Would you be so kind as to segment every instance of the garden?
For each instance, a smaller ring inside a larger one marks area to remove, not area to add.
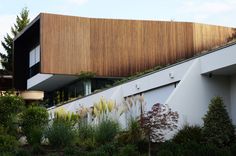
[[[208,111],[203,118],[203,126],[186,124],[179,128],[178,123],[179,113],[171,110],[168,105],[160,104],[154,104],[151,110],[146,112],[144,108],[145,102],[142,96],[131,97],[126,99],[122,104],[116,104],[114,101],[102,99],[89,108],[82,106],[74,113],[68,113],[63,109],[59,109],[53,114],[48,113],[47,109],[37,104],[26,105],[20,97],[7,95],[0,97],[0,156],[24,156],[37,155],[41,156],[45,155],[50,156],[107,156],[186,156],[232,156],[236,155],[236,151],[235,128],[231,121],[221,97],[214,97],[210,102]],[[166,140],[166,134],[174,131],[177,133],[170,139]]]

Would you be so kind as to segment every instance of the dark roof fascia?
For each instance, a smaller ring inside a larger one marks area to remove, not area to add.
[[[34,21],[32,21],[20,32],[19,32],[13,40],[13,42],[17,39],[23,34],[35,23],[40,19],[41,15],[41,12],[37,17],[32,20]]]

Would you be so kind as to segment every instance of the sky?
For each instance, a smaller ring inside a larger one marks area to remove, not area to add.
[[[32,20],[41,12],[69,15],[71,15],[86,17],[107,18],[124,19],[133,19],[148,20],[183,21],[194,22],[218,25],[233,27],[236,27],[236,22],[235,18],[236,14],[236,0],[0,0],[0,40],[3,41],[3,37],[10,32],[10,28],[14,23],[17,15],[21,12],[22,8],[27,7],[30,11],[30,19]],[[3,46],[0,46],[0,52],[4,52]]]

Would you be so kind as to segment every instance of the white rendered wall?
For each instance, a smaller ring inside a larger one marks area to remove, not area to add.
[[[145,109],[147,110],[151,110],[152,106],[157,103],[164,104],[167,99],[173,91],[175,88],[175,84],[172,84],[162,87],[152,90],[148,91],[143,93],[145,100],[146,104]]]
[[[168,85],[181,80],[184,74],[185,74],[189,67],[193,62],[193,60],[191,60],[180,64],[160,71],[140,78],[120,85],[91,95],[85,97],[63,105],[58,107],[54,107],[48,108],[49,112],[53,112],[56,109],[64,108],[66,110],[72,112],[76,112],[77,109],[82,105],[87,106],[85,107],[90,107],[102,97],[109,100],[110,99],[115,100],[118,104],[122,102],[123,98],[129,96],[145,92],[150,90]],[[161,100],[160,102],[162,103],[170,93],[170,89],[164,97],[156,96]],[[165,90],[161,91],[157,93],[161,95],[164,95]],[[173,77],[171,79],[169,75],[169,74],[172,73]],[[149,98],[145,98],[145,100],[148,99]]]
[[[221,96],[229,109],[230,101],[230,84],[229,77],[225,76],[214,76],[211,78],[201,75],[201,68],[199,59],[196,59],[176,88],[172,93],[166,102],[173,110],[178,112],[180,116],[179,121],[179,127],[180,127],[187,123],[191,124],[195,124],[202,125],[203,123],[202,117],[206,114],[211,99],[215,96]]]
[[[182,63],[166,69],[160,71],[146,76],[133,81],[131,81],[122,85],[125,97],[126,96],[128,96],[136,94],[140,92],[144,92],[151,89],[161,87],[168,84],[176,82],[181,80],[183,76],[186,72],[193,62],[193,60],[189,60],[189,61]],[[172,78],[168,75],[171,74],[174,76]],[[136,88],[136,83],[139,87],[139,89]]]
[[[221,49],[215,52],[210,53],[201,57],[200,56],[201,68],[202,73],[207,73],[216,70],[236,64],[236,45],[233,45],[226,48]]]

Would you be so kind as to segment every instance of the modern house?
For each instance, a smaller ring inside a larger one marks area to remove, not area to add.
[[[227,43],[235,34],[236,30],[233,28],[195,23],[183,22],[175,22],[132,20],[102,19],[87,18],[41,13],[14,39],[14,87],[18,90],[39,90],[45,92],[45,99],[52,105],[75,98],[81,97],[93,93],[109,84],[113,84],[115,80],[154,68],[158,66],[164,66],[175,63],[181,60],[193,57],[213,48]],[[152,79],[147,83],[155,88],[154,82],[159,83],[165,80],[159,79]],[[172,82],[177,84],[181,80],[180,78],[175,81]],[[174,74],[181,74],[179,70]],[[184,68],[180,70],[187,69],[190,65]]]
[[[217,48],[205,53],[180,62],[134,79],[124,83],[91,95],[81,98],[75,100],[59,106],[55,106],[48,109],[53,115],[53,112],[63,109],[69,112],[77,112],[81,106],[89,108],[95,105],[93,103],[99,101],[102,96],[105,99],[110,99],[116,101],[117,104],[122,103],[125,98],[137,95],[142,94],[146,103],[145,110],[150,110],[153,104],[158,103],[166,104],[173,110],[179,112],[179,119],[178,124],[180,128],[186,123],[191,124],[203,125],[202,117],[206,114],[211,99],[216,96],[221,96],[223,99],[229,114],[232,120],[234,125],[236,125],[236,50],[236,42],[231,43]]]

